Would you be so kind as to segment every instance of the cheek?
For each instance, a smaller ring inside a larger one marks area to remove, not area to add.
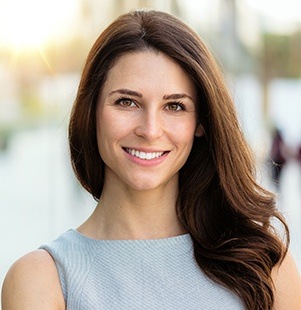
[[[174,139],[180,143],[192,144],[194,140],[195,133],[196,127],[196,123],[193,118],[192,120],[187,121],[187,122],[179,120],[180,121],[175,122],[173,126],[172,125],[173,131]]]
[[[111,132],[110,127],[109,125],[111,121],[109,117],[104,113],[98,113],[96,122],[96,128],[97,140],[98,148],[100,153],[104,150],[107,143],[111,138],[110,139]]]
[[[108,134],[110,134],[110,132],[118,122],[116,122],[116,118],[114,121],[114,117],[112,117],[111,113],[106,113],[106,111],[100,111],[97,116],[97,120],[96,118],[97,124],[97,134],[103,136],[101,137],[105,137]]]
[[[98,145],[109,146],[107,145],[113,144],[129,132],[129,127],[131,126],[131,122],[129,122],[128,118],[125,118],[115,113],[106,113],[104,110],[99,116],[97,123],[97,135]]]

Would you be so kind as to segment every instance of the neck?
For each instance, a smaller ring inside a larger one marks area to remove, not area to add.
[[[104,190],[97,206],[94,212],[91,216],[79,229],[82,233],[98,239],[151,239],[164,238],[179,235],[185,233],[179,222],[176,212],[176,202],[178,191],[175,186],[170,190],[136,191],[125,192],[115,191],[113,192],[108,189]]]

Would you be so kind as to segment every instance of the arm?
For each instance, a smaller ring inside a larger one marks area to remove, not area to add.
[[[4,281],[2,289],[2,299],[1,301],[3,310],[33,310],[37,309],[50,310],[61,310],[65,309],[65,305],[58,274],[55,264],[51,256],[45,250],[37,250],[24,256],[14,263],[8,272]]]
[[[300,274],[294,261],[289,252],[284,259],[280,266],[275,266],[272,272],[272,278],[274,282],[275,288],[275,301],[274,310],[285,310],[289,309],[296,310],[301,309],[301,279]]]

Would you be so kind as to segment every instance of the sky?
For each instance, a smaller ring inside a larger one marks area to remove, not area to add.
[[[0,0],[0,44],[21,49],[39,46],[49,39],[60,36],[67,32],[66,26],[76,19],[79,6],[79,0],[25,0]],[[237,0],[237,5],[242,7],[242,3],[247,15],[251,12],[257,16],[262,27],[276,31],[284,32],[291,31],[295,26],[298,21],[301,26],[301,9],[300,0],[287,0],[283,1],[271,0]],[[210,21],[222,2],[227,0],[183,0],[179,2],[188,15],[193,19],[206,20],[210,25]],[[249,28],[250,33],[253,30]]]
[[[271,18],[279,21],[280,22],[286,22],[290,20],[299,20],[301,23],[301,5],[300,0],[287,0],[283,1],[267,0],[244,0],[249,3],[249,5],[253,7],[259,11],[264,15]]]
[[[279,0],[244,0],[251,7],[260,14],[265,21],[265,26],[274,30],[279,31],[289,31],[299,24],[299,28],[301,25],[301,0],[287,0],[283,1]]]

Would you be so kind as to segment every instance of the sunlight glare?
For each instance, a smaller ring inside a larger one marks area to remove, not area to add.
[[[18,50],[23,49],[28,49],[40,47],[50,40],[63,33],[75,15],[76,5],[77,1],[71,0],[66,0],[62,1],[58,0],[45,1],[37,0],[2,0],[0,3],[0,40],[1,44]]]

